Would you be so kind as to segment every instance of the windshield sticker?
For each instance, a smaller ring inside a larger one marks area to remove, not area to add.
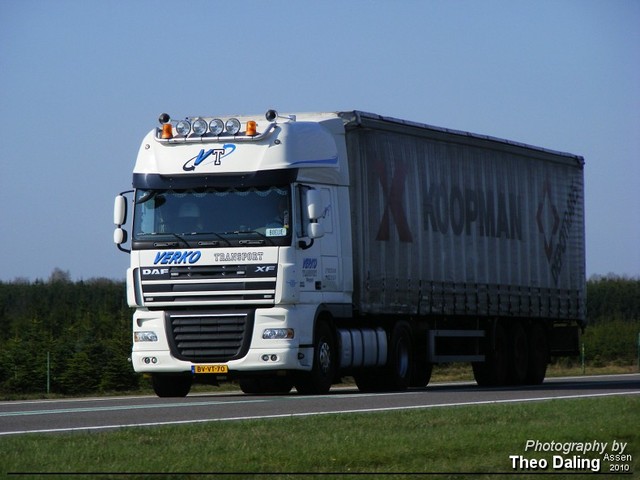
[[[285,228],[267,228],[265,234],[268,237],[283,237],[287,235],[287,229]]]

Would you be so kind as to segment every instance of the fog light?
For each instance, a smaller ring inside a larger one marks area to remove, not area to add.
[[[262,339],[294,339],[294,329],[288,328],[268,328],[263,331]]]
[[[266,362],[269,360],[269,355],[265,354],[261,356],[261,359]]]
[[[270,358],[272,362],[273,360],[274,362],[278,360],[278,359],[277,355],[273,354],[273,356],[272,354]]]

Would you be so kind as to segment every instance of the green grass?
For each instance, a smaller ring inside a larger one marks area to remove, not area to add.
[[[455,474],[462,472],[513,472],[509,455],[522,455],[526,458],[550,458],[552,453],[533,454],[525,451],[525,440],[568,442],[628,442],[627,452],[634,456],[629,468],[640,474],[640,396],[617,397],[458,407],[449,407],[382,413],[332,415],[252,421],[217,422],[184,426],[134,428],[98,433],[40,434],[0,437],[0,477],[13,472],[37,472],[33,474],[8,478],[69,478],[69,472],[76,478],[213,478],[218,479],[309,478],[309,475],[292,475],[285,472],[340,473],[326,478],[344,478],[358,473],[357,478],[422,478],[393,472],[446,472],[450,474],[423,478],[472,478]],[[228,472],[236,475],[187,475],[188,472]],[[489,475],[481,478],[511,478],[507,475]],[[603,462],[602,473],[608,473],[608,462]],[[97,477],[95,472],[111,472]]]

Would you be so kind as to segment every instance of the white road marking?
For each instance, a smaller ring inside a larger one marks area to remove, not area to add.
[[[172,425],[193,424],[230,421],[235,421],[301,417],[336,414],[371,413],[404,410],[414,410],[436,408],[481,405],[488,405],[537,402],[551,400],[576,399],[626,395],[640,395],[640,389],[622,392],[590,394],[563,396],[554,396],[530,398],[492,400],[468,402],[457,402],[427,405],[417,405],[339,410],[331,410],[314,412],[262,415],[221,418],[142,423],[136,424],[123,424],[96,426],[48,429],[0,432],[0,436],[30,433],[53,433],[101,430],[135,427],[167,426]],[[181,406],[189,406],[194,404],[177,404]],[[207,405],[210,402],[202,402]]]

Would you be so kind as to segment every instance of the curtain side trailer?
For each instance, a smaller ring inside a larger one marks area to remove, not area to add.
[[[410,375],[392,377],[391,384],[423,386],[429,379],[431,364],[471,361],[476,379],[480,385],[535,384],[543,382],[550,355],[577,355],[579,329],[585,326],[585,266],[583,158],[504,140],[443,129],[361,112],[344,113],[349,164],[354,268],[354,306],[360,321],[379,322],[389,335],[401,325],[413,358],[406,363]],[[363,384],[376,382],[376,375],[364,374]],[[403,368],[400,360],[395,371]]]

